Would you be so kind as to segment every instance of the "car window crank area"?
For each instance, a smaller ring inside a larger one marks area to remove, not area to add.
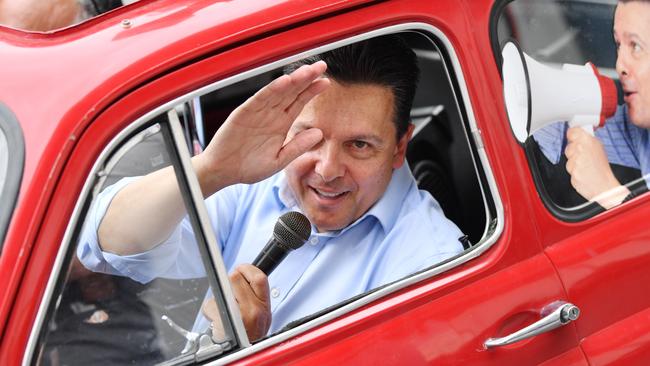
[[[170,327],[184,337],[188,341],[181,353],[181,356],[171,360],[170,364],[176,364],[183,359],[187,359],[188,362],[200,362],[208,358],[222,353],[231,349],[232,345],[230,342],[216,343],[212,336],[212,328],[210,327],[206,332],[198,333],[189,331],[181,327],[166,315],[162,315],[162,319],[167,322]]]

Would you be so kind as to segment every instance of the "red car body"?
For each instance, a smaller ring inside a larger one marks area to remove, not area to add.
[[[619,365],[648,364],[650,357],[650,200],[647,195],[584,221],[568,224],[549,213],[538,193],[524,152],[512,136],[502,101],[502,85],[490,34],[494,3],[490,0],[292,1],[241,1],[143,0],[72,27],[47,34],[28,33],[0,27],[0,100],[15,115],[24,135],[25,165],[17,201],[0,256],[0,365],[14,365],[24,362],[30,334],[68,222],[86,178],[103,147],[133,120],[154,107],[197,87],[317,46],[379,28],[408,23],[429,24],[444,33],[456,53],[474,116],[502,206],[500,236],[485,252],[449,270],[379,298],[279,343],[270,341],[253,346],[254,352],[228,355],[227,361],[245,364],[370,364]],[[483,344],[487,338],[504,336],[539,319],[539,309],[559,299],[579,306],[581,317],[563,327],[505,347],[486,349]]]

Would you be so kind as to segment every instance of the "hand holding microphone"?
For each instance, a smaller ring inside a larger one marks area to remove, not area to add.
[[[293,211],[283,214],[276,223],[273,231],[273,235],[266,245],[255,259],[252,264],[262,270],[268,276],[289,253],[291,251],[300,248],[310,236],[311,232],[311,225],[308,219],[302,214],[298,212]]]
[[[241,264],[235,268],[229,277],[249,340],[253,341],[262,337],[267,333],[271,323],[271,316],[268,281],[267,277],[290,252],[301,247],[311,234],[311,225],[308,219],[302,214],[298,212],[289,212],[282,215],[275,224],[272,236],[252,264]],[[212,321],[214,339],[223,339],[223,330],[214,298],[210,298],[202,306],[203,314]]]

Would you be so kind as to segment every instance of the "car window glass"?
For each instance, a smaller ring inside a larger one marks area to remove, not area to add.
[[[227,325],[213,330],[202,315],[206,301],[211,301],[211,309],[221,316],[225,313],[220,289],[210,286],[206,275],[213,271],[198,246],[194,230],[191,220],[186,216],[180,228],[170,235],[183,238],[183,247],[170,248],[164,241],[150,251],[164,254],[147,261],[148,254],[130,254],[115,260],[116,255],[108,251],[102,252],[95,229],[103,219],[101,213],[128,181],[132,182],[149,173],[170,166],[174,155],[161,130],[161,124],[157,123],[145,128],[121,144],[103,167],[94,186],[92,204],[83,221],[83,228],[63,270],[55,306],[44,327],[38,352],[38,363],[46,365],[79,364],[155,364],[166,361],[172,364],[211,357],[237,346],[227,321],[218,323]],[[173,258],[182,256],[184,261],[172,263]],[[106,246],[111,240],[101,243]],[[173,184],[179,185],[173,177]],[[177,107],[180,112],[184,105]]]
[[[589,62],[595,66],[599,74],[612,79],[618,87],[613,93],[611,112],[603,127],[597,128],[595,134],[609,161],[609,168],[621,187],[613,188],[602,187],[589,183],[580,183],[584,175],[574,170],[577,157],[570,162],[565,154],[568,141],[566,137],[569,127],[568,118],[542,122],[540,105],[547,109],[563,110],[552,96],[560,90],[548,90],[532,85],[533,95],[539,95],[538,99],[532,101],[529,123],[532,135],[525,140],[524,146],[537,186],[548,208],[559,217],[572,221],[584,219],[647,191],[646,182],[650,177],[641,170],[637,140],[644,132],[632,125],[628,118],[615,66],[617,54],[612,34],[614,10],[617,2],[613,0],[538,1],[528,0],[516,0],[502,7],[498,19],[497,29],[498,51],[497,58],[501,61],[501,50],[507,42],[514,40],[522,52],[533,61],[528,61],[528,76],[532,72],[538,75],[548,72],[539,70],[566,70],[574,65],[582,66]],[[604,181],[607,173],[606,162],[605,167],[599,170],[598,178],[590,181]],[[579,83],[567,83],[561,88],[578,88]],[[633,193],[625,199],[619,192]],[[577,101],[572,108],[583,108],[584,103],[578,106]],[[566,75],[556,80],[570,80]],[[570,106],[565,114],[573,113]],[[588,90],[593,92],[595,83]],[[588,150],[594,155],[597,150]]]

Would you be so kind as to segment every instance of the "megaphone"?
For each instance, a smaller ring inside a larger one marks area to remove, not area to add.
[[[504,95],[507,112],[512,131],[518,141],[523,144],[530,135],[551,123],[568,120],[570,127],[580,126],[592,134],[595,129],[602,126],[607,118],[615,113],[617,102],[616,87],[613,80],[599,74],[598,70],[590,63],[583,65],[564,64],[561,69],[548,66],[536,61],[520,50],[516,43],[510,41],[502,48],[502,70]]]

